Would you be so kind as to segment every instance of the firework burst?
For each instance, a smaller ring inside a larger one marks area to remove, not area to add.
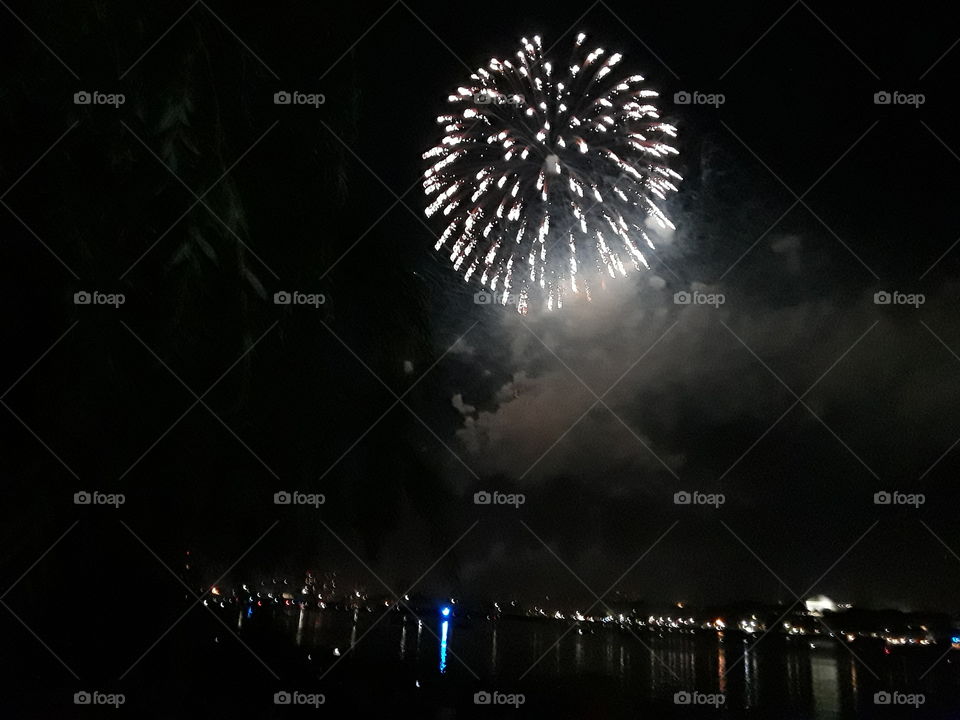
[[[436,119],[445,130],[441,142],[422,156],[432,163],[423,175],[428,217],[442,215],[446,224],[434,249],[445,252],[467,282],[474,276],[504,305],[513,298],[522,313],[537,297],[549,308],[561,307],[566,293],[590,295],[592,285],[648,267],[643,248],[655,248],[645,229],[648,219],[666,229],[674,227],[658,205],[682,178],[665,164],[677,152],[668,141],[677,135],[674,126],[662,122],[652,100],[658,93],[643,86],[644,78],[638,74],[617,80],[614,71],[622,56],[584,48],[585,34],[577,37],[571,61],[558,67],[543,57],[540,36],[523,40],[515,59],[494,59],[471,75],[471,84],[460,87],[448,99],[455,110]]]

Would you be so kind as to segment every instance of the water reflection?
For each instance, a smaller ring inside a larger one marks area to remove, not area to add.
[[[440,652],[439,663],[439,670],[441,674],[446,673],[446,658],[447,654],[448,632],[449,621],[444,620],[441,625],[441,632],[439,654]]]
[[[810,658],[811,681],[815,708],[818,714],[826,715],[837,712],[840,708],[840,694],[838,668],[836,657],[831,653],[825,656],[815,651]]]
[[[803,701],[803,692],[807,686],[805,672],[805,651],[793,646],[787,650],[788,655],[786,664],[787,684],[787,693],[792,703],[799,703]]]
[[[744,656],[743,660],[744,672],[745,698],[745,707],[749,709],[758,706],[759,689],[758,684],[756,655],[748,641],[744,640]]]
[[[309,649],[323,648],[328,659],[333,648],[356,647],[353,656],[365,663],[381,663],[388,672],[401,663],[421,680],[449,676],[444,682],[456,683],[468,678],[459,663],[448,666],[448,656],[455,655],[482,678],[516,678],[528,673],[531,683],[555,683],[560,687],[579,688],[585,677],[591,682],[582,692],[612,693],[637,703],[671,701],[673,692],[684,688],[723,693],[734,716],[747,710],[751,716],[774,706],[786,710],[780,717],[802,717],[808,720],[833,720],[855,713],[858,704],[869,709],[874,684],[837,645],[812,646],[807,642],[792,642],[771,637],[754,646],[735,634],[719,635],[640,632],[639,637],[602,628],[573,628],[521,621],[499,620],[493,623],[470,621],[457,625],[455,638],[451,619],[437,618],[436,632],[423,633],[423,622],[399,613],[370,629],[377,616],[362,614],[292,610],[276,617],[290,643]],[[259,612],[251,618],[237,617],[244,633],[257,631]],[[904,661],[900,672],[918,675],[927,667],[915,668]],[[350,663],[342,663],[337,672],[349,672]],[[943,692],[955,693],[953,686]]]
[[[852,690],[853,700],[855,709],[859,709],[859,683],[857,662],[850,662],[850,686]]]
[[[302,644],[303,638],[303,630],[305,622],[305,616],[306,612],[305,608],[301,606],[298,620],[297,631],[295,641],[296,645],[299,646]]]
[[[723,693],[727,693],[726,662],[726,650],[722,637],[718,638],[717,657],[717,663],[718,685],[719,692]]]

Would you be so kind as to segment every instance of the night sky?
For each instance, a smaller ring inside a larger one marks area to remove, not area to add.
[[[959,56],[955,15],[947,3],[904,6],[816,3],[597,3],[564,9],[556,3],[273,3],[240,7],[213,1],[152,6],[10,2],[3,15],[0,183],[4,207],[0,292],[4,306],[2,563],[6,601],[31,628],[45,624],[44,605],[28,599],[69,591],[115,638],[121,633],[89,598],[133,587],[145,598],[182,598],[182,589],[158,560],[180,571],[189,550],[198,588],[231,570],[230,579],[332,570],[373,593],[416,585],[418,592],[486,599],[562,597],[578,603],[606,590],[653,602],[787,602],[816,593],[867,607],[957,612],[960,589],[957,470],[960,465],[960,361],[959,137],[953,112]],[[540,33],[559,59],[580,29],[659,89],[662,115],[678,127],[680,190],[665,206],[678,230],[661,241],[651,268],[550,313],[481,305],[433,245],[442,226],[423,217],[422,153],[436,142],[446,96],[481,62],[515,52],[521,36]],[[326,495],[318,510],[274,505],[274,492],[296,490]],[[275,106],[273,93],[292,90],[326,95],[319,108]],[[94,290],[125,295],[121,308],[75,305],[74,293]],[[320,308],[275,305],[273,293],[294,290],[326,296]],[[124,493],[122,508],[75,506],[74,492]],[[480,490],[525,494],[522,508],[475,506]],[[676,505],[675,492],[723,493],[722,508]],[[74,105],[81,90],[125,94],[121,107]],[[924,494],[920,508],[875,505],[877,491]],[[680,91],[724,94],[720,108],[674,104]],[[723,293],[721,307],[677,305],[675,292]],[[881,91],[924,94],[923,106],[874,104]],[[880,291],[923,295],[922,306],[875,304]],[[178,605],[159,611],[150,638],[181,613]],[[75,660],[89,628],[57,646]],[[6,617],[5,632],[33,644],[17,619]]]

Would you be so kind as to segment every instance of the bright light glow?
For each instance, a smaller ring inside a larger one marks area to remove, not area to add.
[[[821,614],[825,611],[836,612],[837,606],[831,599],[824,595],[817,595],[804,600],[807,611],[814,615]]]

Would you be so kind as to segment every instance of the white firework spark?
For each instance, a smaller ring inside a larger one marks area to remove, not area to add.
[[[518,310],[525,313],[533,297],[541,297],[549,309],[561,306],[566,292],[589,295],[593,283],[649,266],[641,247],[655,248],[644,228],[648,218],[666,229],[674,227],[658,205],[682,178],[665,164],[678,151],[669,144],[677,129],[662,121],[652,101],[658,93],[643,86],[644,78],[636,74],[616,81],[613,71],[622,58],[600,48],[587,52],[580,33],[569,65],[557,67],[543,57],[540,36],[524,39],[515,59],[494,59],[471,75],[471,83],[448,96],[454,111],[436,118],[445,133],[439,144],[422,155],[432,163],[423,176],[428,218],[440,212],[446,224],[434,249],[447,251],[454,267],[468,281],[475,276],[503,303],[516,297]]]

